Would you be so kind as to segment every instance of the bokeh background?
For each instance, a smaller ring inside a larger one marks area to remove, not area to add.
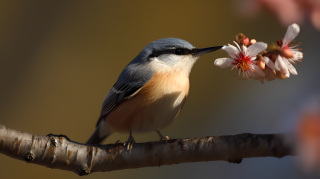
[[[115,82],[122,69],[150,42],[160,38],[174,37],[185,39],[197,47],[208,47],[231,43],[237,33],[241,32],[252,38],[269,44],[283,38],[287,27],[282,25],[275,15],[262,8],[260,12],[249,18],[241,14],[239,2],[232,1],[102,1],[58,0],[54,1],[30,0],[0,1],[0,123],[8,127],[30,133],[44,135],[49,133],[64,134],[73,140],[84,143],[94,130],[104,96]],[[180,138],[238,134],[243,133],[273,133],[284,132],[284,126],[291,125],[290,120],[285,123],[281,122],[281,116],[291,112],[287,107],[297,104],[312,93],[317,93],[320,88],[319,80],[320,72],[319,45],[320,33],[306,19],[301,26],[301,32],[295,40],[302,41],[303,52],[307,53],[302,62],[296,66],[299,75],[285,80],[277,80],[263,84],[253,79],[241,81],[227,70],[214,66],[214,59],[227,56],[224,51],[218,51],[202,57],[195,65],[190,76],[191,88],[189,97],[183,110],[173,124],[162,130],[162,133],[173,138]],[[244,159],[241,164],[231,164],[221,161],[182,164],[149,168],[133,169],[103,173],[94,173],[84,178],[174,178],[267,178],[320,178],[318,172],[306,172],[302,170],[296,157],[289,157],[279,158],[260,158]],[[0,154],[0,178],[78,178],[76,174],[60,170],[55,170],[16,160]],[[133,134],[137,142],[158,141],[158,135],[154,132],[146,134]],[[113,143],[118,140],[125,141],[128,135],[115,133],[104,142]]]

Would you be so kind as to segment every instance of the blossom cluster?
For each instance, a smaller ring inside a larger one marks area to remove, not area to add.
[[[300,46],[301,43],[295,45],[293,40],[298,34],[300,30],[299,26],[297,24],[293,24],[288,27],[286,34],[282,40],[277,40],[277,44],[268,46],[265,42],[258,42],[254,39],[248,40],[250,39],[243,34],[238,34],[234,42],[235,46],[229,44],[221,48],[226,51],[230,57],[216,59],[214,63],[217,66],[222,68],[231,67],[231,70],[236,70],[240,80],[241,79],[248,79],[250,78],[259,79],[262,84],[265,78],[268,82],[277,79],[285,79],[290,77],[290,73],[294,75],[298,74],[295,68],[292,64],[297,64],[294,62],[298,61],[302,62],[302,59],[304,55],[301,51],[303,49],[297,49],[296,47]]]

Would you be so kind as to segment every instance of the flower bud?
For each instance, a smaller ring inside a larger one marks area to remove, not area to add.
[[[246,46],[249,44],[249,38],[246,37],[241,39],[241,43]]]
[[[281,73],[281,77],[284,78],[289,78],[289,72],[285,74]]]
[[[255,39],[251,39],[250,44],[252,45],[256,43],[257,41]]]
[[[286,77],[281,73],[278,71],[276,71],[276,73],[275,77],[279,79],[286,79],[288,77]]]
[[[286,48],[281,48],[279,51],[280,55],[286,58],[294,58],[294,56],[291,50]]]
[[[263,71],[265,68],[265,62],[260,54],[259,56],[258,54],[256,65],[262,69]]]

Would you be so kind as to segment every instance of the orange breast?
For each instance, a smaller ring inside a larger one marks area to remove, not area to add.
[[[160,74],[158,73],[153,75],[149,82],[133,97],[127,100],[126,100],[110,112],[106,118],[107,124],[114,130],[118,132],[138,131],[142,132],[153,131],[159,128],[161,129],[171,123],[179,113],[187,97],[189,90],[189,77],[183,74],[171,73]]]

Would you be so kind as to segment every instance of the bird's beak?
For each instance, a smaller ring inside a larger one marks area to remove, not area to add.
[[[214,47],[209,47],[207,48],[197,49],[197,52],[194,53],[193,56],[199,56],[212,52],[217,50],[223,47],[224,46],[218,46]]]

